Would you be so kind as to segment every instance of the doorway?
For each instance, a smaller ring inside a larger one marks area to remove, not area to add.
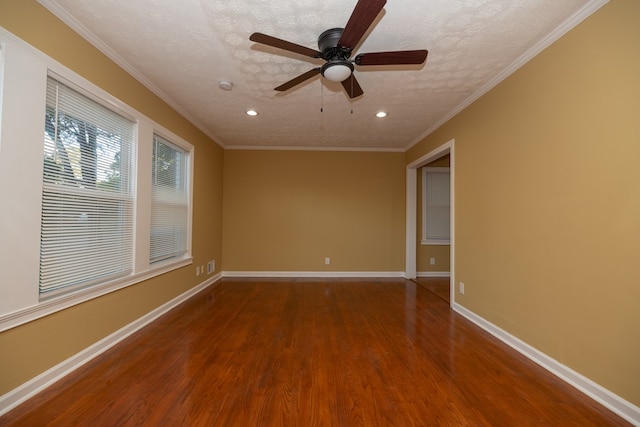
[[[407,165],[406,178],[406,241],[405,278],[410,279],[417,279],[417,204],[417,175],[418,169],[448,154],[450,157],[450,244],[449,248],[450,262],[449,293],[450,296],[449,301],[451,307],[455,302],[454,284],[455,262],[454,258],[455,250],[454,215],[455,207],[454,188],[455,174],[455,160],[454,149],[455,141],[452,139]]]

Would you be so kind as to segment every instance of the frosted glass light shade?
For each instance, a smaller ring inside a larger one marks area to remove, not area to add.
[[[336,65],[331,65],[326,68],[323,72],[323,76],[329,80],[335,82],[341,82],[348,78],[351,74],[352,70],[349,66],[342,64],[334,64]]]

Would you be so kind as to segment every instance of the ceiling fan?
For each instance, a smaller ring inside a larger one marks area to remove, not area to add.
[[[319,51],[313,49],[260,33],[253,33],[250,37],[251,41],[307,56],[313,58],[322,58],[327,62],[320,67],[310,70],[275,88],[278,91],[285,91],[319,74],[331,81],[341,82],[349,97],[354,98],[362,95],[363,91],[353,73],[354,65],[363,66],[421,64],[425,62],[428,50],[416,50],[380,52],[358,54],[355,58],[351,59],[351,54],[386,3],[386,0],[358,0],[350,18],[344,28],[334,28],[324,31],[318,38]]]

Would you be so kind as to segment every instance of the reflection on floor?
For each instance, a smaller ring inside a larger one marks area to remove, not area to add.
[[[44,426],[53,427],[82,426],[399,426],[621,426],[631,425],[457,313],[424,286],[400,278],[336,279],[311,278],[305,279],[226,278],[205,289],[1,417],[2,427]],[[435,290],[443,288],[444,279],[419,280]]]
[[[419,277],[421,278],[414,279],[414,281],[436,295],[444,300],[449,303],[450,301],[450,277]]]

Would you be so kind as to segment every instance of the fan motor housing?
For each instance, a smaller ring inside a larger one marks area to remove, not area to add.
[[[348,59],[351,53],[351,49],[343,47],[338,44],[344,30],[343,28],[333,28],[325,31],[318,37],[318,46],[321,53],[322,51],[322,58],[328,61],[335,59]]]

